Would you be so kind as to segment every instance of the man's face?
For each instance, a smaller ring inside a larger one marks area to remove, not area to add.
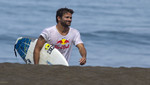
[[[62,26],[67,27],[71,25],[72,19],[72,14],[68,12],[69,13],[65,13],[62,17],[61,19],[60,17],[60,22]]]

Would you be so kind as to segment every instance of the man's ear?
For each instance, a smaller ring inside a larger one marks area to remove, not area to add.
[[[60,21],[61,19],[60,15],[59,17],[58,15],[57,20]]]

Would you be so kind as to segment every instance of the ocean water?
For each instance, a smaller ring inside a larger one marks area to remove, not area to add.
[[[43,29],[50,26],[56,25],[55,14],[56,16],[56,10],[63,7],[67,7],[72,9],[76,12],[73,15],[73,21],[71,27],[75,28],[80,31],[82,40],[84,41],[85,46],[87,50],[87,62],[85,66],[98,66],[121,67],[119,66],[128,67],[139,67],[150,68],[150,9],[150,0],[62,0],[5,0],[0,0],[0,63],[8,62],[13,63],[19,63],[24,64],[24,62],[19,56],[15,57],[13,49],[15,42],[18,37],[28,37],[37,38]],[[69,64],[72,66],[78,66],[79,64],[80,55],[77,48],[75,46],[73,49],[71,58]]]

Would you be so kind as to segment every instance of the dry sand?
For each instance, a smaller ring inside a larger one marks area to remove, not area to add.
[[[118,68],[104,67],[93,67],[87,66],[83,67],[77,66],[72,66],[68,67],[62,66],[55,66],[37,65],[18,64],[16,63],[1,63],[0,66],[0,85],[150,85],[150,68],[126,68],[122,67]]]

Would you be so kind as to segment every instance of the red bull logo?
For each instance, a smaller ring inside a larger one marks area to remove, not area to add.
[[[64,49],[69,48],[69,41],[65,39],[61,39],[63,40],[59,40],[57,43],[57,45],[55,45],[55,48],[60,49]]]

